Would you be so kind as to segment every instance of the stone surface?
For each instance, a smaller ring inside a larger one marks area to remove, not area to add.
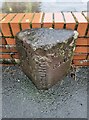
[[[64,76],[66,75],[70,67],[73,52],[74,44],[74,35],[75,35],[74,31],[70,30],[58,30],[52,29],[42,28],[40,29],[29,29],[22,31],[16,35],[16,41],[17,49],[20,55],[20,59],[22,68],[26,75],[32,79],[32,80],[39,89],[47,89],[53,85],[58,81]]]

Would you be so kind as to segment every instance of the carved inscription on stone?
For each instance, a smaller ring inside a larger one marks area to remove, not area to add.
[[[37,67],[38,65],[38,72],[39,80],[42,84],[44,87],[47,80],[47,69],[45,61],[40,61],[42,62],[38,63]]]

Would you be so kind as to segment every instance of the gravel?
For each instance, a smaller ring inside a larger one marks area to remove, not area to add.
[[[87,77],[89,68],[87,67],[77,68],[76,71],[76,80],[74,80],[71,76],[70,78],[70,73],[62,80],[60,81],[54,86],[48,90],[38,90],[29,78],[24,74],[19,66],[3,66],[2,69],[2,114],[3,118],[87,118],[87,81],[88,83]]]

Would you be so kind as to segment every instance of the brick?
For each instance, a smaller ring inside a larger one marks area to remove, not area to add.
[[[0,54],[0,59],[11,59],[11,55],[9,54]]]
[[[86,18],[88,21],[88,25],[89,23],[89,12],[83,12],[83,14]],[[89,37],[89,26],[88,28],[87,37]]]
[[[76,45],[81,45],[79,46],[83,45],[82,46],[84,45],[85,46],[89,45],[89,38],[78,38],[76,41]]]
[[[57,29],[59,28],[62,29],[64,26],[64,20],[63,16],[61,12],[57,12],[59,13],[54,13],[54,28],[58,28]]]
[[[1,30],[4,36],[12,36],[11,32],[10,31],[9,24],[8,24],[12,18],[17,14],[14,13],[12,14],[8,14],[5,18],[0,21],[1,24],[0,25]]]
[[[76,47],[75,52],[76,53],[89,53],[89,47]]]
[[[15,45],[16,43],[15,39],[13,38],[6,38],[7,44],[10,45]]]
[[[66,24],[66,29],[70,29],[74,30],[76,25],[76,22],[72,14],[70,13],[72,12],[64,12],[64,14],[63,12]]]
[[[18,52],[16,48],[17,47],[12,47],[11,46],[10,51],[14,53],[14,52],[17,53]]]
[[[15,52],[16,54],[17,51],[15,47],[7,48],[4,46],[2,47],[0,47],[0,52],[3,53],[8,53],[13,52],[14,53]]]
[[[89,20],[89,12],[83,12],[84,16]]]
[[[24,17],[21,21],[21,24],[22,30],[29,29],[30,27],[30,23],[32,19],[33,15],[33,13],[26,13]]]
[[[14,64],[0,64],[0,66],[14,66]]]
[[[2,13],[1,15],[0,13],[0,20],[2,20],[7,14],[6,13]]]
[[[0,38],[0,45],[6,45],[7,44],[5,39],[4,38]]]
[[[13,53],[12,58],[19,59],[19,54],[17,53],[15,54],[14,55]]]
[[[79,66],[89,66],[89,61],[85,62],[87,61],[79,60],[73,60],[74,65]]]
[[[32,28],[41,28],[41,25],[43,13],[35,13],[34,17],[32,21]]]
[[[76,18],[78,22],[78,26],[77,30],[79,33],[79,35],[80,37],[85,36],[86,30],[87,30],[88,22],[83,15],[79,12],[73,12],[73,13]]]
[[[49,28],[52,27],[53,23],[53,14],[51,13],[45,13],[43,23],[43,27]]]
[[[79,55],[74,55],[73,58],[73,60],[85,60],[87,58],[87,54],[77,54]]]
[[[22,18],[23,18],[25,14],[23,13],[18,13],[10,23],[12,31],[14,36],[16,35],[16,33],[20,32],[20,27],[19,23]]]
[[[9,48],[8,50],[4,45],[4,47],[0,47],[0,52],[3,53],[11,52]]]

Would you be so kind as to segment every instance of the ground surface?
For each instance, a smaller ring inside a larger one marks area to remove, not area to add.
[[[51,88],[47,91],[42,91],[38,90],[30,80],[26,77],[22,71],[18,66],[6,67],[4,66],[2,70],[3,71],[2,76],[3,74],[2,85],[2,93],[3,91],[2,100],[2,107],[3,117],[10,118],[39,118],[37,117],[44,118],[53,118],[57,117],[64,118],[86,118],[87,116],[87,76],[89,68],[78,68],[76,73],[77,75],[77,79],[75,80],[68,75],[68,76],[63,79],[65,80],[63,80]]]

